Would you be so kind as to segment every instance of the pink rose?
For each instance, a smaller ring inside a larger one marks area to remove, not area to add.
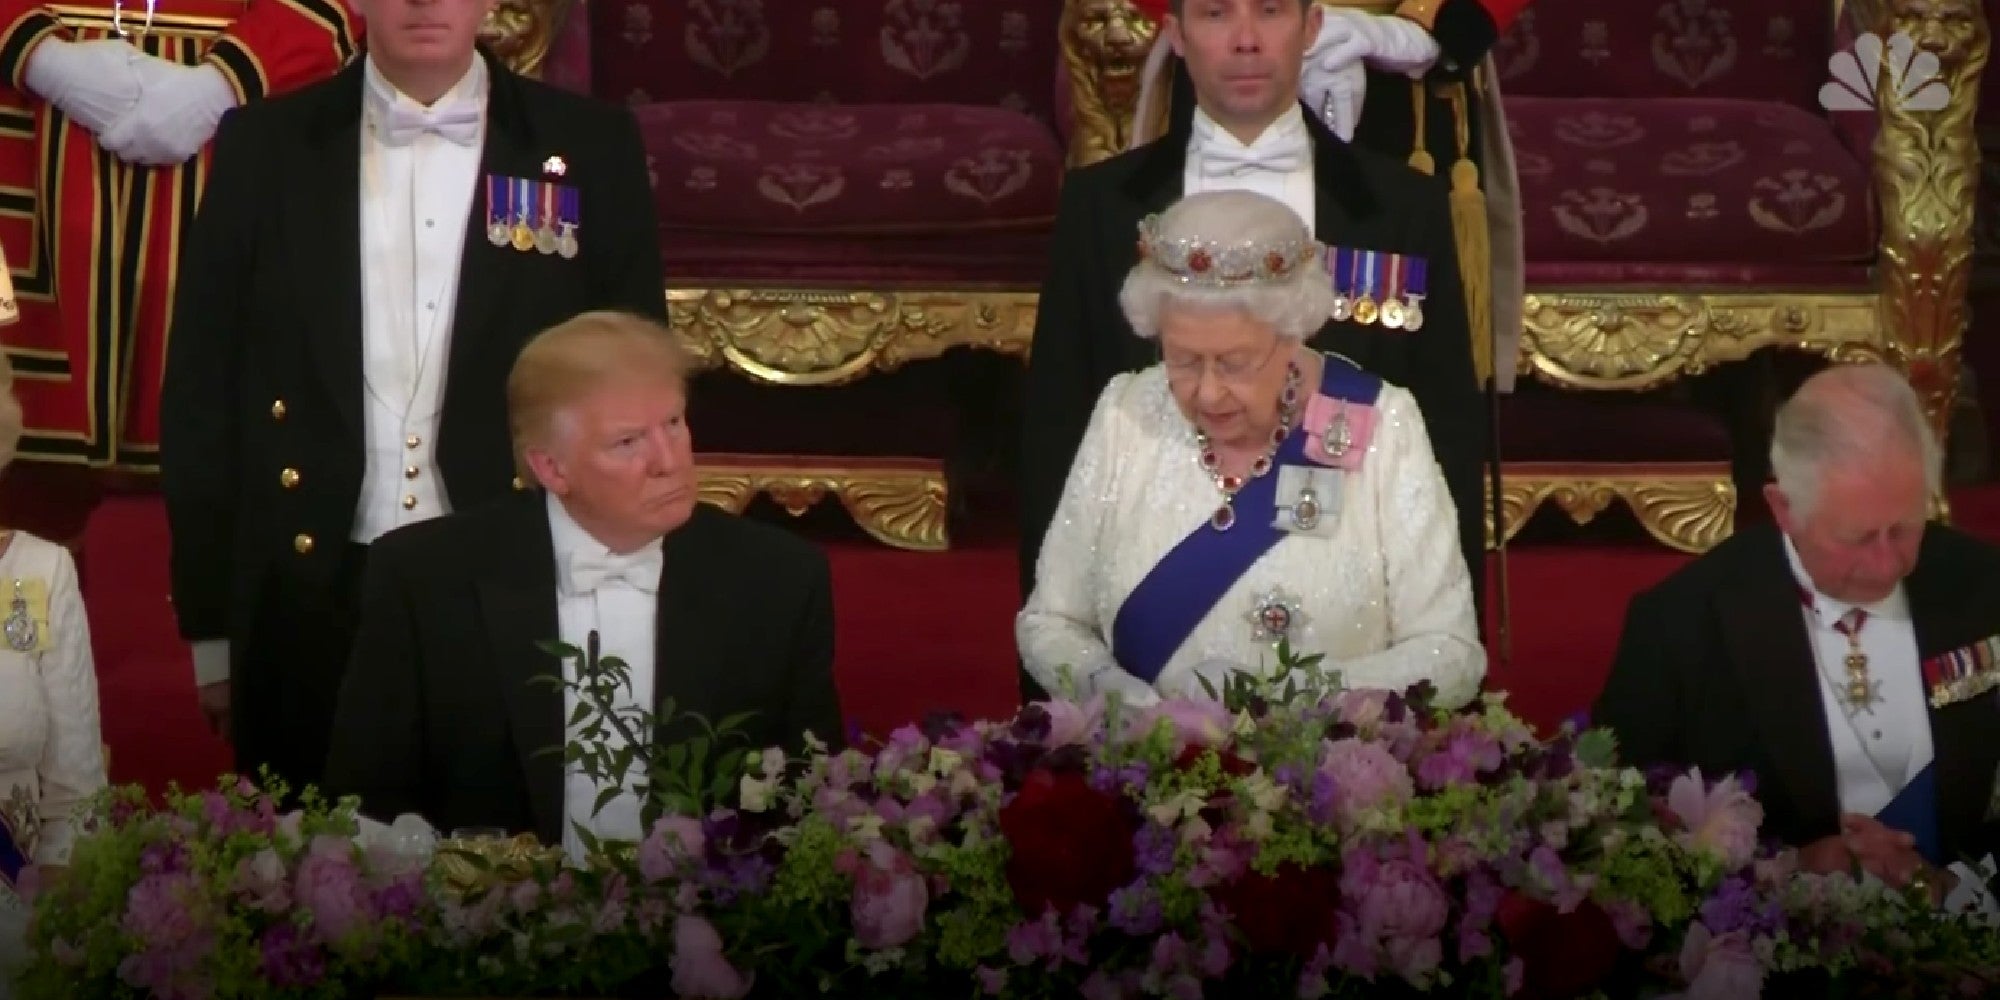
[[[1149,733],[1163,718],[1171,724],[1175,739],[1174,753],[1178,754],[1191,746],[1212,747],[1227,741],[1234,721],[1222,703],[1205,699],[1186,699],[1178,698],[1163,701],[1139,713],[1134,724],[1137,734]]]
[[[244,902],[253,909],[271,913],[283,912],[293,906],[288,884],[288,874],[284,862],[272,849],[267,848],[240,860],[233,877],[232,889],[242,896]]]
[[[1319,770],[1334,782],[1333,803],[1336,822],[1345,830],[1352,830],[1358,823],[1360,815],[1369,809],[1406,803],[1414,796],[1413,782],[1406,766],[1382,745],[1353,738],[1325,743]]]
[[[755,975],[746,976],[730,964],[724,954],[719,934],[710,922],[698,916],[683,914],[676,919],[674,934],[674,952],[670,962],[672,973],[671,989],[677,996],[713,1000],[736,1000],[749,992]]]
[[[1681,974],[1689,983],[1683,1000],[1732,1000],[1760,996],[1765,976],[1764,968],[1741,933],[1737,932],[1719,936],[1712,935],[1703,923],[1696,922],[1690,926],[1679,959]]]
[[[372,916],[372,907],[355,860],[355,846],[349,838],[323,834],[313,838],[306,857],[299,864],[295,893],[299,904],[311,914],[314,928],[320,941],[330,943],[339,941],[366,924]]]
[[[700,819],[686,816],[671,815],[661,817],[654,823],[651,833],[639,844],[638,859],[642,876],[649,882],[656,883],[673,877],[687,861],[701,857],[705,849],[705,836]]]
[[[1682,841],[1693,849],[1709,851],[1719,856],[1727,868],[1733,870],[1748,864],[1755,855],[1758,829],[1763,819],[1762,807],[1732,775],[1709,787],[1699,769],[1675,778],[1668,792],[1667,807],[1687,828]]]
[[[1343,690],[1335,696],[1334,702],[1337,718],[1342,722],[1364,731],[1380,723],[1386,715],[1388,692],[1374,689],[1361,690]]]
[[[926,881],[916,870],[909,856],[886,843],[878,841],[871,845],[865,858],[857,867],[851,909],[856,939],[863,947],[874,950],[898,947],[915,938],[922,930],[929,897]]]

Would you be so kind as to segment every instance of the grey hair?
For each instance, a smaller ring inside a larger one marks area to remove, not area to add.
[[[1778,488],[1801,518],[1812,516],[1827,468],[1882,453],[1912,455],[1921,462],[1928,494],[1937,495],[1942,481],[1942,453],[1919,399],[1903,375],[1885,364],[1836,365],[1814,375],[1777,411],[1769,457]]]
[[[1300,342],[1314,335],[1328,320],[1333,310],[1334,292],[1322,255],[1315,255],[1285,279],[1220,286],[1189,284],[1149,260],[1141,260],[1125,277],[1119,303],[1133,332],[1149,340],[1159,335],[1161,313],[1174,306],[1207,310],[1240,310],[1273,327],[1280,336]],[[1275,245],[1313,239],[1302,220],[1286,204],[1265,195],[1243,190],[1223,190],[1189,195],[1170,207],[1159,219],[1159,236],[1170,239],[1196,239],[1226,244],[1250,243]]]

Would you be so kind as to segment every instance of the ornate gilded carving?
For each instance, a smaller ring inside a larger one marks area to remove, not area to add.
[[[947,488],[941,465],[867,466],[841,467],[836,459],[823,466],[787,464],[773,457],[766,465],[753,460],[723,461],[700,471],[700,500],[739,514],[760,494],[768,495],[792,516],[800,516],[830,495],[836,497],[856,523],[876,539],[894,547],[920,551],[943,551],[949,547],[947,528]]]
[[[1877,299],[1871,294],[1795,294],[1739,293],[1693,294],[1602,293],[1585,291],[1552,291],[1526,296],[1520,370],[1546,382],[1570,388],[1605,390],[1647,390],[1726,362],[1741,360],[1763,347],[1780,346],[1822,354],[1834,360],[1849,361],[1878,357],[1882,340]]]
[[[866,291],[762,289],[675,289],[667,291],[671,323],[704,366],[725,364],[757,381],[788,386],[826,386],[850,382],[872,370],[893,370],[912,361],[935,358],[954,346],[982,348],[1013,355],[1026,355],[1033,330],[1036,294],[1028,291],[971,292],[949,291],[870,292]]]
[[[539,77],[541,66],[570,9],[571,0],[499,0],[481,28],[481,39],[506,66],[526,76]]]
[[[1505,538],[1511,540],[1545,503],[1554,502],[1578,526],[1589,523],[1616,501],[1624,503],[1647,532],[1659,542],[1680,551],[1697,554],[1708,550],[1732,533],[1738,496],[1727,465],[1542,466],[1526,463],[1503,469],[1500,504]],[[1489,502],[1487,520],[1488,546],[1493,547],[1497,541]]]
[[[1088,165],[1123,151],[1130,140],[1132,120],[1142,84],[1141,72],[1158,28],[1135,10],[1128,0],[1064,0],[1060,32],[1062,53],[1072,89],[1072,127],[1068,162],[1072,167]]]
[[[1902,367],[1923,399],[1941,441],[1946,435],[1959,373],[1961,339],[1968,317],[1967,296],[1973,248],[1972,232],[1979,173],[1979,152],[1974,124],[1981,74],[1989,57],[1990,29],[1980,4],[1971,0],[1853,0],[1845,5],[1858,30],[1872,32],[1885,40],[1900,32],[1938,59],[1937,79],[1947,87],[1951,98],[1941,110],[1920,111],[1905,107],[1897,92],[1898,74],[1881,73],[1876,96],[1880,122],[1873,164],[1884,221],[1881,243],[1881,306],[1890,360]]]

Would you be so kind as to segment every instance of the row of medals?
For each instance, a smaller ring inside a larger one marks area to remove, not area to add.
[[[489,222],[487,233],[490,242],[497,247],[511,246],[521,252],[535,250],[545,255],[556,254],[571,260],[579,253],[579,244],[574,232],[576,223],[564,222],[560,234],[545,221],[540,229],[532,229],[524,219],[511,225],[501,219]]]
[[[1334,299],[1332,319],[1343,322],[1352,319],[1363,324],[1372,324],[1378,321],[1386,328],[1418,331],[1425,321],[1420,303],[1422,296],[1407,293],[1401,300],[1391,297],[1379,304],[1367,293],[1355,299],[1344,293],[1337,293]]]

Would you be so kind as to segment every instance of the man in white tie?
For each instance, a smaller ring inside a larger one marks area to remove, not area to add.
[[[1748,527],[1631,602],[1617,658],[1591,721],[1615,733],[1627,764],[1701,768],[1708,777],[1753,771],[1769,837],[1799,848],[1803,865],[1820,871],[1859,868],[1899,887],[1921,879],[1943,893],[2000,848],[1996,771],[2000,764],[2000,548],[1927,520],[1940,484],[1940,453],[1915,393],[1893,368],[1874,365],[1836,366],[1811,377],[1778,412],[1770,458],[1777,480],[1765,489],[1776,523]]]
[[[1136,260],[1139,221],[1191,193],[1247,188],[1291,206],[1329,253],[1340,307],[1309,344],[1339,353],[1415,395],[1452,497],[1477,603],[1483,593],[1484,537],[1480,467],[1488,445],[1448,202],[1444,191],[1397,159],[1343,142],[1298,101],[1301,67],[1326,13],[1312,0],[1173,0],[1161,27],[1193,83],[1197,106],[1154,142],[1073,172],[1065,180],[1027,375],[1020,496],[1022,594],[1032,593],[1034,566],[1092,409],[1111,376],[1156,363],[1152,342],[1131,334],[1118,301],[1120,287]],[[1024,694],[1039,693],[1024,672]]]
[[[626,661],[631,681],[616,706],[661,714],[662,730],[639,737],[663,747],[694,733],[682,713],[697,713],[711,722],[749,712],[739,749],[781,746],[798,753],[807,731],[837,747],[844,736],[832,671],[834,629],[829,567],[822,553],[791,534],[700,504],[685,409],[686,356],[671,332],[623,314],[589,313],[539,335],[522,353],[508,381],[509,416],[521,463],[540,488],[384,535],[370,555],[359,631],[339,701],[326,776],[330,793],[360,795],[364,813],[381,818],[416,812],[441,830],[476,827],[531,833],[580,853],[579,824],[600,837],[639,839],[643,804],[634,782],[597,812],[600,788],[561,755],[577,699],[532,678],[555,674],[577,678],[577,661],[561,662],[541,646],[558,640],[582,649],[595,634],[603,654]]]
[[[477,30],[495,0],[360,0],[368,35],[367,54],[327,82],[230,112],[219,130],[205,194],[181,260],[162,406],[162,473],[172,539],[172,596],[183,636],[191,641],[202,710],[234,747],[240,771],[269,767],[296,789],[319,778],[368,547],[382,533],[517,489],[505,418],[504,377],[532,334],[590,309],[613,308],[665,319],[657,233],[644,149],[630,111],[528,81],[476,48]]]

